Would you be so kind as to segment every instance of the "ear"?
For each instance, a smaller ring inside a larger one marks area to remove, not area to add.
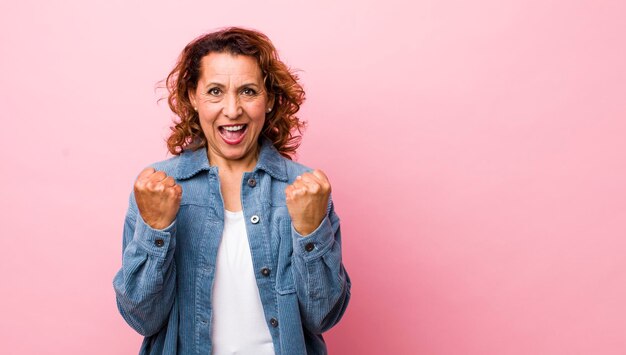
[[[267,107],[269,108],[273,108],[275,100],[275,96],[274,94],[270,94],[268,97],[268,102]]]
[[[194,108],[197,108],[196,97],[195,90],[189,89],[187,95],[188,93],[188,97],[191,103]]]

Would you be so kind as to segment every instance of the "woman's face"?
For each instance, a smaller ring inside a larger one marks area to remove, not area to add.
[[[223,159],[230,161],[241,161],[247,164],[255,160],[258,147],[258,138],[264,124],[266,112],[271,106],[264,84],[261,70],[255,58],[243,55],[233,55],[229,53],[210,53],[202,58],[200,66],[200,77],[195,91],[189,91],[189,97],[191,102],[197,110],[201,127],[207,140],[207,148],[210,161],[214,165]]]

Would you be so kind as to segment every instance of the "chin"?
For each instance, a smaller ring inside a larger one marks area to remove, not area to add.
[[[242,142],[236,145],[230,145],[221,141],[218,145],[213,146],[218,149],[214,150],[218,155],[222,156],[224,159],[236,161],[237,160],[241,160],[255,153],[255,146],[258,150],[258,143],[254,142],[255,143],[250,143]]]

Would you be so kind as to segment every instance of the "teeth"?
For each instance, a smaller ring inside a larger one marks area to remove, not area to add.
[[[222,127],[226,130],[231,132],[240,130],[245,126],[243,125],[236,125],[238,126],[234,126]]]

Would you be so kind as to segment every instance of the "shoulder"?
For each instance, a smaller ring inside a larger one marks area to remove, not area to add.
[[[289,159],[280,154],[276,147],[267,139],[263,139],[261,142],[261,146],[256,169],[263,170],[277,180],[283,182],[290,182],[303,173],[312,169],[302,164]]]
[[[164,171],[168,176],[173,176],[177,175],[178,166],[182,156],[174,156],[167,159],[151,163],[147,167],[151,167],[158,171]]]
[[[313,170],[313,169],[299,162],[294,161],[283,157],[283,158],[285,162],[285,166],[289,182],[292,182],[298,176],[304,173],[305,172],[309,172]]]
[[[182,180],[191,178],[199,172],[205,170],[209,170],[210,168],[205,149],[197,149],[195,150],[184,150],[180,155],[171,157],[167,159],[153,163],[150,166],[156,170],[165,172],[167,175],[171,176],[177,180]]]

